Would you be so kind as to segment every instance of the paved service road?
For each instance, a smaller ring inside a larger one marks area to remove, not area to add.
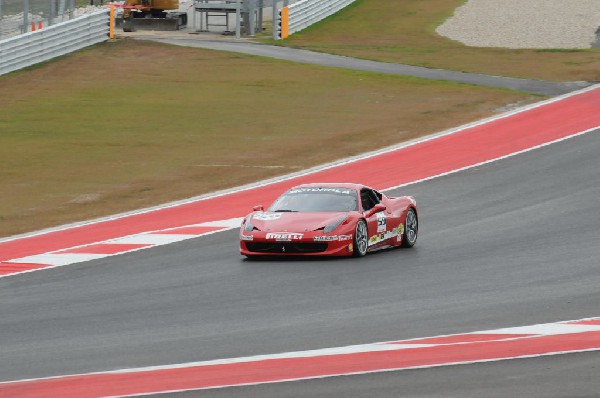
[[[405,339],[600,316],[599,232],[600,216],[599,130],[504,160],[401,189],[418,198],[421,214],[421,234],[416,249],[383,251],[361,259],[246,262],[238,255],[236,230],[135,253],[0,280],[0,381],[273,353]],[[596,395],[598,380],[586,381],[592,367],[600,365],[598,352],[551,357],[327,379],[268,386],[233,388],[219,391],[217,396],[280,396],[284,395],[357,396],[366,389],[381,392],[380,396],[414,395],[445,396],[541,395],[545,396]]]
[[[578,90],[592,84],[587,82],[554,82],[485,75],[473,73],[468,73],[391,63],[372,61],[285,47],[266,45],[244,41],[234,41],[222,39],[208,39],[186,35],[164,35],[154,34],[136,34],[132,37],[177,45],[235,52],[297,62],[380,73],[406,75],[429,79],[453,81],[463,83],[516,90],[545,95],[554,96]]]

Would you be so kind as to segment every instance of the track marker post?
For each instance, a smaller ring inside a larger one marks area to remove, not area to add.
[[[278,27],[278,39],[284,40],[285,39],[289,36],[289,11],[288,7],[283,7],[279,12],[278,24],[277,29]]]
[[[109,29],[109,38],[110,40],[114,40],[115,17],[115,8],[114,4],[110,4]]]

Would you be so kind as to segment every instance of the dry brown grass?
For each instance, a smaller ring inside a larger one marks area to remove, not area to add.
[[[506,104],[532,102],[541,98],[520,93],[458,84],[335,69],[145,42],[124,40],[119,42],[102,44],[32,69],[0,77],[0,181],[3,191],[0,201],[0,237],[168,202],[287,173],[393,144],[489,116]]]

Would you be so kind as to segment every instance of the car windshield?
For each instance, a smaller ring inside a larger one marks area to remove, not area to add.
[[[288,191],[278,198],[268,210],[272,212],[337,212],[358,211],[357,191],[345,188],[309,187],[311,188],[295,188]]]

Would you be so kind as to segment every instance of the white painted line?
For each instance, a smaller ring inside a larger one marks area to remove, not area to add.
[[[235,218],[224,220],[215,221],[202,223],[201,224],[197,224],[197,226],[208,227],[215,227],[230,228],[228,229],[235,228],[239,228],[244,218],[242,217],[238,217],[240,218]]]
[[[106,254],[93,254],[71,253],[47,253],[45,254],[35,255],[7,261],[9,263],[24,263],[41,264],[55,266],[61,266],[103,258],[109,256]]]
[[[439,174],[406,183],[380,190],[380,191],[385,192],[427,181],[450,175],[481,166],[516,156],[541,148],[574,138],[594,131],[600,129],[600,125],[590,129],[552,141],[522,150],[475,164],[469,165],[464,167]]]
[[[0,385],[4,384],[23,383],[33,381],[58,379],[81,376],[108,374],[119,374],[136,373],[160,370],[165,370],[238,363],[254,362],[285,358],[306,358],[327,355],[338,355],[382,351],[391,351],[415,348],[422,348],[451,345],[462,345],[466,342],[430,344],[396,344],[392,341],[320,349],[243,357],[163,365],[121,369],[115,370],[25,379],[20,380],[0,381]],[[593,325],[572,325],[572,323],[588,320],[600,320],[600,316],[577,320],[565,321],[557,323],[542,324],[520,327],[513,327],[491,330],[427,337],[422,337],[409,340],[397,340],[400,341],[425,340],[456,336],[466,336],[476,334],[507,334],[506,340],[518,340],[509,336],[517,330],[536,330],[541,331],[546,330],[551,331],[556,326],[595,326]],[[353,375],[386,372],[398,370],[417,369],[464,364],[499,361],[518,358],[531,358],[568,353],[598,351],[600,347],[586,349],[563,351],[553,351],[541,354],[523,355],[518,356],[455,362],[380,370],[343,373],[338,375]],[[273,382],[280,382],[333,377],[339,374],[328,374],[321,376],[307,377],[278,380]],[[572,329],[567,334],[583,333],[596,330]],[[271,383],[262,381],[245,384],[235,384],[236,386],[264,384]],[[157,394],[158,391],[146,394],[134,394],[126,396],[140,396]],[[542,335],[522,337],[526,339],[542,338],[543,334]],[[181,391],[202,390],[206,388],[172,390]],[[213,386],[206,389],[220,388],[217,386]],[[496,341],[505,340],[499,336]]]
[[[158,245],[164,245],[181,241],[198,237],[201,235],[181,234],[167,234],[154,233],[150,234],[141,234],[128,236],[100,243],[117,244],[135,244]]]
[[[526,355],[488,359],[453,362],[438,364],[424,365],[405,367],[352,372],[348,372],[315,376],[299,377],[269,381],[265,381],[219,385],[207,387],[172,390],[164,390],[147,393],[132,394],[102,397],[105,398],[120,398],[131,397],[154,396],[161,394],[170,394],[182,392],[200,391],[218,389],[230,387],[237,387],[284,383],[288,382],[310,380],[315,380],[343,376],[353,376],[411,370],[428,369],[439,367],[498,362],[508,360],[518,359],[537,358],[548,356],[599,351],[600,347],[590,349],[574,350],[564,351],[548,352],[540,354]],[[34,381],[39,379],[32,379]],[[21,382],[20,380],[15,382]]]
[[[110,240],[97,242],[63,249],[59,251],[5,261],[5,263],[29,263],[47,265],[47,267],[26,270],[0,275],[0,279],[7,277],[25,273],[29,273],[45,269],[45,270],[71,264],[77,263],[139,251],[153,247],[168,244],[221,232],[226,229],[220,229],[196,235],[194,234],[172,234],[150,233],[138,234]],[[88,246],[103,245],[101,244],[113,245],[142,244],[147,246],[116,253],[104,254],[66,253],[61,252],[84,248]],[[162,230],[156,232],[166,231],[188,227],[200,226],[197,224],[181,227]],[[226,224],[234,219],[219,223]],[[239,228],[238,224],[233,228]],[[227,228],[232,229],[229,227],[222,227]]]
[[[391,344],[376,343],[369,344],[329,348],[273,354],[250,356],[246,357],[212,360],[171,365],[143,367],[143,371],[161,370],[181,368],[220,365],[239,363],[257,362],[276,359],[307,358],[322,356],[339,355],[370,352],[395,351],[409,349],[433,347],[440,344]],[[137,369],[123,369],[121,370],[102,372],[104,373],[114,374],[137,372]]]
[[[311,350],[261,355],[194,362],[159,366],[154,366],[139,368],[115,370],[101,373],[128,373],[141,371],[173,369],[187,367],[206,366],[237,363],[255,362],[274,359],[289,358],[299,358],[326,355],[335,355],[365,352],[386,351],[390,351],[415,348],[422,348],[438,346],[471,344],[470,342],[419,344],[410,344],[410,340],[400,340],[408,343],[395,344],[394,342],[382,342]],[[506,338],[497,337],[497,340],[514,340],[519,339],[509,336],[515,334],[514,330],[523,330],[530,329],[541,330],[545,328],[549,331],[553,326],[564,325],[564,323],[549,323],[529,326],[508,328],[474,332],[462,334],[445,335],[421,338],[416,338],[415,340],[433,339],[456,336],[463,336],[475,334],[507,334]],[[564,334],[575,333],[579,333],[598,330],[597,329],[585,330],[581,329],[577,330],[573,330]],[[526,336],[520,338],[535,338],[541,336]],[[588,318],[591,319],[600,319],[598,318]]]
[[[596,331],[600,331],[600,325],[581,325],[573,324],[552,323],[548,324],[543,324],[530,326],[509,328],[488,331],[488,333],[509,334],[524,334],[547,335],[554,335],[578,333]],[[476,335],[484,332],[475,332]]]

